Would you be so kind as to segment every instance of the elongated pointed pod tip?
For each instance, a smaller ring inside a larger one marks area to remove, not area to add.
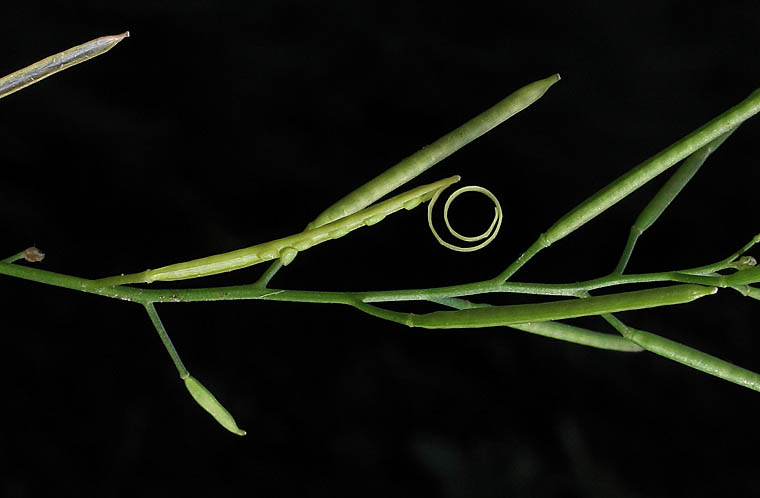
[[[93,41],[93,42],[98,41],[103,41],[107,48],[102,52],[105,52],[109,50],[124,39],[130,36],[130,31],[126,31],[116,35],[110,35],[104,36]]]
[[[48,57],[8,75],[0,77],[0,99],[7,96],[68,68],[91,59],[108,51],[125,38],[129,36],[129,30],[117,35],[102,36]]]
[[[674,290],[681,288],[688,294],[688,298],[683,302],[688,302],[710,295],[714,295],[719,291],[718,287],[712,286],[706,286],[694,284],[683,284],[670,287]]]
[[[516,92],[525,92],[527,99],[525,106],[526,107],[538,100],[556,83],[557,83],[561,78],[558,72],[548,77],[538,80],[523,87]]]
[[[547,88],[551,87],[554,84],[561,80],[561,77],[559,73],[555,73],[550,76],[538,81],[537,83],[540,82],[543,84],[547,85]]]
[[[196,402],[217,420],[224,428],[233,433],[242,436],[246,435],[246,431],[239,428],[232,416],[215,397],[212,393],[195,378],[188,375],[184,380],[186,387]]]

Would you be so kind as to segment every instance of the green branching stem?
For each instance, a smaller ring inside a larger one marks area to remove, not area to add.
[[[519,324],[506,325],[507,327],[537,335],[600,349],[624,352],[640,352],[644,349],[623,337],[599,332],[554,321],[530,322]],[[492,305],[484,303],[477,303],[461,298],[442,298],[438,299],[430,299],[430,301],[447,307],[460,310],[487,307]]]
[[[494,279],[478,282],[434,288],[354,292],[274,289],[249,285],[188,289],[148,289],[124,286],[103,287],[96,281],[43,270],[23,265],[0,263],[0,273],[10,276],[107,297],[140,303],[216,301],[231,300],[269,300],[297,302],[344,304],[351,305],[356,302],[375,303],[402,301],[428,301],[493,293],[507,293],[580,297],[586,292],[620,285],[652,283],[687,283],[722,288],[747,285],[760,281],[760,275],[753,268],[734,273],[752,276],[747,283],[727,275],[711,274],[718,269],[727,267],[736,257],[730,257],[712,265],[680,271],[623,275],[610,275],[581,282],[560,284],[538,283],[498,282]],[[759,234],[735,254],[740,253],[749,248],[760,240]]]
[[[568,212],[542,234],[518,259],[491,280],[443,287],[384,291],[347,292],[273,289],[267,287],[273,276],[300,252],[322,242],[338,238],[355,229],[376,224],[390,214],[433,200],[428,207],[429,226],[433,202],[443,188],[459,180],[456,176],[418,187],[376,204],[378,200],[538,100],[560,78],[557,74],[524,86],[500,102],[348,194],[317,217],[304,232],[243,249],[137,273],[92,280],[47,271],[15,262],[38,262],[45,256],[34,247],[0,260],[0,274],[135,303],[143,305],[192,397],[226,429],[238,435],[246,434],[212,393],[186,370],[156,311],[154,303],[235,300],[268,300],[346,305],[381,319],[413,327],[441,329],[504,326],[552,338],[604,349],[629,352],[646,350],[760,392],[760,375],[657,335],[628,326],[614,316],[614,312],[683,304],[717,293],[718,289],[731,288],[747,297],[760,300],[760,289],[751,285],[760,282],[760,267],[745,252],[760,241],[760,234],[725,259],[709,265],[678,271],[623,275],[638,237],[657,220],[706,160],[742,122],[760,111],[760,89],[754,92],[743,101],[624,174]],[[687,159],[636,219],[617,267],[609,275],[577,283],[521,283],[508,280],[536,254],[574,231],[683,159]],[[467,242],[484,242],[468,249],[443,242],[433,228],[434,236],[444,245],[455,250],[472,251],[491,241],[501,224],[501,207],[495,197],[482,187],[468,187],[453,194],[444,207],[444,222],[453,236]],[[129,33],[97,39],[60,53],[0,79],[0,98],[71,66],[106,52]],[[447,220],[448,205],[460,192],[475,190],[485,194],[495,202],[495,218],[486,234],[467,238],[455,232]],[[136,288],[127,285],[194,278],[240,269],[269,260],[276,260],[256,283],[250,285],[188,289]],[[468,301],[465,297],[493,293],[515,293],[554,296],[553,300],[533,304],[498,306]],[[600,315],[620,333],[620,337],[565,324],[558,320]],[[395,301],[426,301],[449,309],[417,314],[389,310],[380,305]],[[641,290],[591,295],[591,291],[629,284],[652,284]]]
[[[635,221],[631,228],[629,237],[619,262],[613,273],[623,274],[637,241],[644,231],[651,227],[675,198],[700,169],[710,155],[722,145],[736,130],[737,126],[706,145],[689,156],[661,188],[658,192],[642,211]]]
[[[624,337],[648,351],[688,366],[695,369],[718,377],[728,381],[760,392],[760,376],[756,373],[677,342],[648,332],[627,326],[612,315],[602,315],[606,320],[622,333]]]
[[[635,167],[590,197],[563,216],[536,240],[520,258],[511,264],[495,278],[499,281],[506,281],[534,256],[543,249],[565,237],[623,199],[642,186],[680,161],[734,129],[740,124],[760,111],[760,89],[751,93],[746,99]]]
[[[525,85],[499,102],[430,144],[405,158],[395,165],[349,193],[322,212],[307,226],[308,230],[330,223],[355,213],[412,180],[458,150],[485,134],[536,102],[556,83],[561,79],[558,73],[545,78]],[[279,260],[272,264],[255,284],[264,288],[283,266]]]
[[[24,251],[22,251],[9,257],[4,259],[0,260],[1,263],[13,263],[20,260],[24,259],[25,253],[24,255]]]
[[[158,333],[160,338],[178,371],[180,378],[184,380],[190,375],[175,348],[154,306],[151,302],[144,303],[144,306],[152,322]]]

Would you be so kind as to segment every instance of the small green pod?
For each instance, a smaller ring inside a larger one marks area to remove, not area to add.
[[[196,379],[192,376],[188,376],[184,379],[185,385],[190,393],[197,403],[209,413],[226,429],[233,433],[241,436],[246,435],[246,431],[240,429],[232,416],[215,397],[211,392]]]

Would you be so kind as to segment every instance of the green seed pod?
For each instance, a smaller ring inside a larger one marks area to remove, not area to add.
[[[184,380],[188,390],[197,403],[209,413],[225,428],[231,432],[241,436],[246,435],[246,431],[240,429],[232,416],[214,396],[211,392],[202,385],[198,380],[191,376],[187,376]]]
[[[722,276],[726,286],[734,286],[751,284],[760,282],[760,267],[756,266],[754,267],[750,267],[746,269],[738,271],[730,275]]]

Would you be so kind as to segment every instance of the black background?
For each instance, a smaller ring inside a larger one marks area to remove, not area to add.
[[[437,286],[480,280],[497,274],[566,211],[641,161],[736,103],[760,84],[757,2],[733,2],[706,10],[691,2],[583,2],[513,6],[505,3],[231,2],[13,2],[2,7],[0,74],[98,36],[130,30],[132,35],[107,54],[2,100],[0,219],[5,257],[34,243],[48,254],[40,268],[92,278],[153,267],[242,247],[294,233],[332,201],[529,82],[560,71],[563,78],[540,102],[428,172],[417,184],[454,174],[497,193],[507,214],[502,234],[490,247],[474,254],[449,253],[431,239],[420,209],[301,254],[271,285],[283,288],[354,290]],[[189,369],[223,401],[249,436],[228,435],[189,398],[144,312],[137,306],[2,276],[0,496],[218,496],[231,491],[259,496],[626,497],[748,495],[759,493],[757,420],[760,395],[652,355],[599,351],[502,328],[443,332],[408,329],[337,306],[260,302],[162,305],[158,309]],[[643,272],[698,266],[724,258],[756,234],[758,122],[750,121],[729,140],[639,244],[629,270]],[[757,304],[727,291],[689,305],[620,315],[629,323],[683,342],[758,371]],[[569,282],[601,276],[614,267],[632,221],[660,183],[654,182],[542,254],[514,278],[521,281]],[[463,199],[453,216],[465,232],[485,225],[491,207],[474,199]],[[257,268],[206,279],[206,285],[250,282],[264,269]],[[527,302],[530,298],[497,296],[491,302]],[[598,319],[577,322],[608,331]]]

